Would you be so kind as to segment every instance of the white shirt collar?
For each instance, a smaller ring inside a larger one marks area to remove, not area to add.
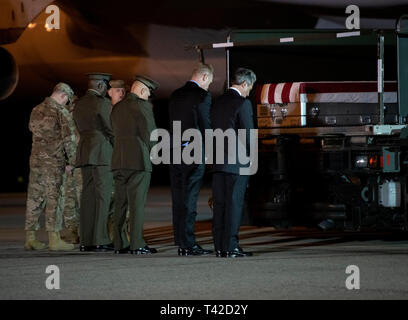
[[[189,80],[189,81],[194,83],[198,85],[200,87],[202,87],[198,84],[200,83],[197,83],[197,82],[193,80]]]
[[[240,92],[237,88],[232,87],[228,88],[234,90],[238,92],[240,96],[242,96]]]

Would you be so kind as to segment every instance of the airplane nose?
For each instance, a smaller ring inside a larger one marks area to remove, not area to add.
[[[4,99],[11,95],[15,89],[17,85],[19,76],[18,67],[13,56],[4,48],[0,46],[0,100]]]

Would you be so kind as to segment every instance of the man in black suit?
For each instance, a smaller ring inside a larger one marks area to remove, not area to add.
[[[246,135],[246,143],[243,147],[246,155],[250,153],[250,147],[249,134],[250,130],[254,128],[252,104],[247,98],[256,80],[255,74],[250,69],[238,68],[233,77],[232,86],[225,93],[216,100],[211,109],[211,113],[210,117],[213,130],[220,129],[225,133],[227,130],[235,132],[236,140],[235,150],[229,144],[231,141],[220,146],[218,140],[216,143],[216,152],[223,153],[224,159],[223,164],[215,163],[213,167],[213,180],[212,185],[214,206],[213,229],[214,244],[217,257],[243,257],[253,255],[249,252],[245,252],[239,247],[238,236],[241,220],[243,208],[245,192],[249,179],[249,175],[242,175],[242,168],[247,167],[239,162],[239,147],[238,130],[243,128]],[[235,155],[235,162],[230,163],[229,159],[234,158]]]
[[[204,149],[203,150],[202,164],[186,164],[181,159],[181,163],[173,158],[170,166],[170,170],[172,197],[172,202],[173,224],[175,243],[179,248],[177,254],[183,256],[190,255],[200,255],[212,253],[212,251],[204,249],[196,243],[194,231],[195,221],[197,213],[197,201],[205,170]],[[201,64],[193,71],[191,79],[182,87],[174,91],[171,96],[169,106],[170,130],[173,139],[173,123],[179,120],[181,127],[181,134],[190,129],[197,129],[200,131],[204,142],[204,129],[211,129],[209,116],[211,103],[211,96],[208,92],[208,88],[213,79],[213,66],[205,64]],[[173,143],[171,153],[172,156],[174,148],[179,152],[193,141],[181,141],[181,143]]]

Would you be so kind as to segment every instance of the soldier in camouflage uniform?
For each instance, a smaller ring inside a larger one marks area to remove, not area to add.
[[[59,232],[62,228],[62,217],[59,208],[64,176],[64,172],[70,173],[75,163],[74,152],[74,137],[63,114],[64,106],[73,96],[73,90],[65,83],[59,83],[55,87],[51,97],[47,97],[44,101],[33,109],[30,116],[29,128],[32,133],[32,149],[30,159],[30,173],[27,198],[27,204],[25,228],[26,232],[25,250],[40,250],[46,248],[45,244],[36,239],[36,231],[40,229],[39,219],[41,214],[45,212],[46,222],[46,229],[49,235],[49,250],[72,250],[74,246],[61,240]]]
[[[82,177],[80,168],[73,169],[70,174],[65,175],[62,198],[61,202],[61,207],[59,208],[62,212],[65,228],[65,229],[61,235],[61,238],[70,243],[79,243],[79,213],[80,197],[82,189]],[[79,134],[76,128],[72,113],[75,106],[76,96],[74,96],[66,107],[63,112],[72,134],[75,135],[74,146],[75,152],[74,156],[76,159],[76,150],[79,140]]]

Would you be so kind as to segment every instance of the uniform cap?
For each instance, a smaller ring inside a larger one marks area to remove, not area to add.
[[[156,90],[159,86],[159,83],[145,76],[137,75],[134,77],[134,81],[138,81],[144,84],[145,85],[152,91]]]
[[[88,76],[90,80],[103,80],[109,82],[112,76],[112,74],[106,73],[99,73],[93,72],[95,73],[88,73],[87,76]]]
[[[60,82],[55,86],[53,92],[58,91],[63,92],[67,94],[69,100],[71,100],[72,99],[74,95],[74,91],[72,89],[68,84]]]
[[[109,83],[110,87],[113,88],[124,88],[125,90],[125,82],[122,80],[111,80]]]

